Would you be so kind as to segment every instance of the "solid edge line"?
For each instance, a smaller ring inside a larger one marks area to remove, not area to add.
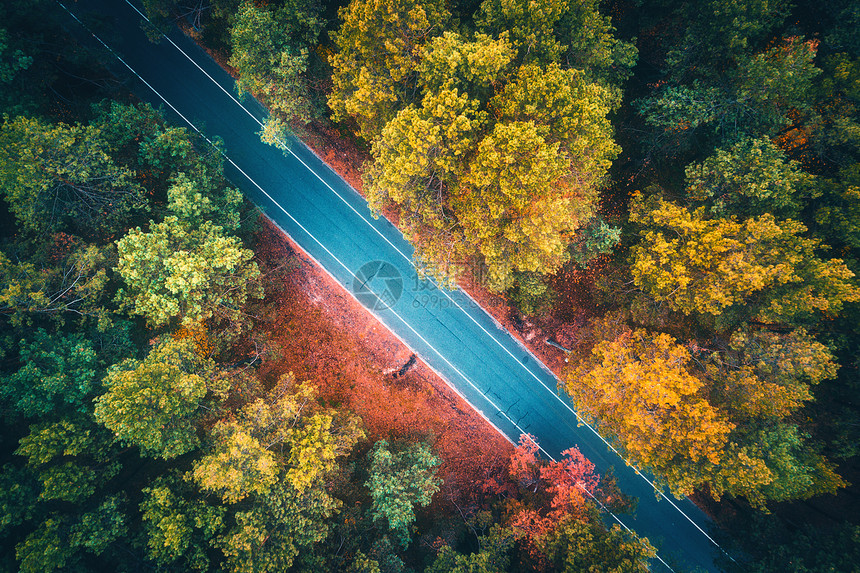
[[[625,458],[589,424],[583,420],[575,410],[555,392],[551,391],[529,368],[518,359],[497,339],[455,301],[451,298],[446,289],[436,285],[439,290],[460,310],[512,358],[518,363],[552,395],[564,405],[576,417],[579,424],[587,427],[608,447],[643,479],[664,499],[683,516],[704,536],[732,560],[731,556],[706,532],[690,517],[658,488],[632,464]],[[282,210],[342,266],[351,274],[353,273],[326,248],[266,192],[219,149],[192,123],[132,68],[113,50],[95,34],[86,27],[60,0],[55,0],[65,10],[85,29],[107,49],[126,67],[188,124],[209,143],[215,147],[236,168]],[[303,160],[288,147],[284,141],[279,140],[283,145],[282,149],[287,151],[309,171],[313,174],[397,252],[415,268],[413,260],[405,254],[366,219],[325,180]],[[522,430],[498,406],[468,379],[405,321],[391,309],[395,316],[414,333],[474,388],[504,416],[517,429]],[[263,123],[255,116],[194,60],[167,36],[161,32],[163,37],[190,61],[262,127]],[[515,337],[511,336],[519,346],[531,356],[549,373],[558,380],[554,373],[547,368],[545,364]],[[498,321],[482,307],[465,291],[458,289],[463,292],[499,327]],[[328,166],[315,152],[298,139],[295,139],[316,157],[323,165]],[[149,22],[148,18],[128,0],[124,0],[132,9]],[[330,171],[347,184],[338,173],[329,167]],[[541,451],[555,462],[553,457],[541,447]],[[613,513],[612,516],[629,530]],[[668,567],[658,555],[658,560]],[[492,427],[498,428],[491,422]],[[477,410],[483,417],[483,413]]]

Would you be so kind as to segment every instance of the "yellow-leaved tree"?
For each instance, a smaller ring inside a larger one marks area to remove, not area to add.
[[[252,261],[253,252],[244,248],[237,238],[224,234],[222,228],[207,221],[195,228],[175,216],[167,216],[162,223],[151,223],[149,230],[133,229],[117,242],[118,260],[117,270],[126,285],[117,295],[120,304],[132,313],[145,317],[151,326],[156,327],[176,321],[187,327],[211,319],[239,320],[243,306],[249,298],[262,298],[262,289],[258,280],[260,273],[256,263]]]
[[[592,324],[593,349],[575,366],[571,365],[565,374],[565,388],[585,421],[596,425],[634,465],[649,468],[675,495],[689,495],[697,488],[707,486],[707,491],[718,500],[722,495],[743,496],[752,504],[763,508],[767,502],[800,499],[835,490],[846,485],[828,461],[819,454],[790,416],[812,397],[809,386],[836,375],[836,366],[829,350],[801,329],[783,334],[748,328],[735,332],[728,348],[704,350],[696,345],[681,346],[671,335],[630,328],[619,319],[624,315],[612,314]]]
[[[166,339],[153,348],[143,361],[129,359],[115,366],[108,371],[104,381],[107,391],[96,399],[94,413],[96,420],[113,432],[119,441],[139,447],[144,455],[170,459],[186,453],[198,447],[197,424],[204,409],[209,409],[218,400],[207,400],[207,394],[217,389],[213,384],[215,367],[212,360],[201,357],[190,340]]]
[[[621,326],[615,335],[599,341],[592,350],[591,357],[566,374],[566,388],[577,410],[587,422],[594,423],[619,446],[629,461],[638,466],[647,466],[677,495],[688,495],[705,481],[703,469],[721,464],[729,433],[734,427],[719,410],[711,405],[703,394],[703,383],[689,372],[690,353],[669,335]]]
[[[849,280],[854,276],[841,259],[826,260],[818,256],[819,241],[804,237],[805,225],[793,220],[777,221],[770,213],[739,221],[733,218],[708,217],[704,207],[692,210],[654,195],[634,203],[631,220],[643,226],[641,242],[630,251],[634,284],[654,300],[666,303],[671,309],[688,315],[694,313],[718,315],[732,305],[749,305],[751,316],[770,322],[782,322],[805,316],[839,311],[844,303],[860,300],[860,290]]]
[[[458,31],[450,15],[437,1],[402,0],[381,4],[376,0],[354,0],[341,11],[342,26],[335,36],[338,51],[332,58],[334,86],[330,102],[336,120],[354,119],[361,135],[371,143],[374,159],[365,176],[365,188],[373,210],[393,209],[423,271],[450,285],[467,266],[482,268],[481,277],[493,292],[522,292],[524,301],[547,290],[542,278],[557,271],[571,257],[570,246],[583,228],[602,228],[595,217],[596,197],[611,162],[619,153],[607,115],[620,101],[618,88],[635,60],[635,48],[612,37],[610,21],[596,11],[596,3],[553,0],[501,2],[486,0],[475,15],[478,31]],[[588,252],[576,259],[589,260]]]
[[[553,64],[515,66],[513,52],[506,39],[495,41],[481,35],[473,41],[448,33],[428,44],[420,71],[428,86],[420,106],[409,105],[388,123],[373,148],[376,159],[365,178],[372,208],[395,207],[407,236],[416,248],[416,257],[429,273],[444,281],[456,279],[461,267],[452,263],[476,260],[487,266],[487,286],[497,293],[513,287],[523,273],[554,274],[570,257],[568,247],[574,234],[593,217],[597,190],[617,152],[607,115],[611,108],[611,96],[605,88],[586,81],[582,73]]]
[[[337,121],[352,117],[358,125],[359,135],[368,141],[375,140],[387,122],[391,120],[400,108],[412,101],[418,93],[416,82],[421,49],[428,40],[444,31],[451,16],[441,0],[354,0],[339,10],[342,26],[332,37],[337,50],[331,59],[333,84],[329,104]]]
[[[806,498],[823,493],[832,493],[845,484],[833,467],[817,450],[798,424],[796,413],[813,398],[811,386],[836,377],[838,367],[830,350],[801,328],[785,332],[775,332],[764,329],[746,326],[733,332],[726,347],[712,350],[702,362],[702,378],[708,383],[710,400],[726,411],[736,426],[721,467],[713,469],[709,479],[711,491],[745,497],[755,505],[763,506],[766,502]]]
[[[298,554],[326,538],[331,526],[328,519],[342,503],[327,490],[327,481],[337,469],[337,458],[347,455],[358,440],[364,437],[360,419],[348,413],[314,407],[315,389],[308,384],[296,384],[292,373],[282,377],[267,399],[258,399],[244,406],[233,416],[218,422],[213,430],[213,440],[209,451],[195,463],[189,476],[203,491],[215,494],[236,510],[235,521],[216,541],[226,557],[226,569],[233,571],[282,571],[289,568]]]

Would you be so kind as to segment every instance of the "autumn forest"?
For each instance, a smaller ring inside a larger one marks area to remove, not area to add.
[[[501,321],[554,342],[555,372],[573,407],[636,467],[647,469],[667,495],[688,496],[714,520],[713,535],[736,557],[717,556],[716,567],[728,572],[860,572],[860,63],[860,4],[850,0],[144,0],[141,26],[153,41],[177,25],[231,72],[243,97],[255,96],[272,111],[260,138],[275,145],[288,132],[336,151],[375,214],[391,219],[415,248],[415,266],[443,286],[469,283],[481,300],[502,301]],[[364,341],[368,327],[309,308],[323,295],[305,299],[315,271],[227,178],[217,133],[208,141],[138,98],[112,66],[110,54],[86,43],[54,0],[6,0],[0,6],[0,563],[2,571],[461,572],[645,572],[661,544],[613,524],[605,512],[635,513],[637,503],[572,445],[560,460],[548,460],[528,433],[513,447],[462,411],[442,420],[429,370],[401,375]],[[396,409],[415,413],[407,424]]]

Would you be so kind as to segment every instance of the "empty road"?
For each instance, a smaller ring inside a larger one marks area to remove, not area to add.
[[[691,501],[656,495],[648,477],[631,468],[589,426],[580,426],[566,396],[557,392],[557,378],[462,291],[441,291],[430,282],[418,280],[411,259],[413,250],[396,228],[383,218],[374,220],[363,198],[301,142],[293,141],[286,152],[262,143],[257,135],[268,112],[252,98],[238,98],[232,78],[191,41],[176,30],[156,45],[148,41],[141,28],[143,17],[134,4],[124,0],[65,0],[57,9],[69,12],[69,25],[98,50],[102,41],[118,59],[113,68],[139,97],[164,110],[171,121],[223,140],[227,174],[238,187],[329,273],[457,391],[498,430],[515,442],[524,431],[535,435],[546,455],[553,457],[575,444],[602,474],[613,466],[621,490],[640,499],[635,516],[606,516],[649,538],[659,551],[652,570],[717,570],[713,559],[721,552],[709,535],[710,521]]]

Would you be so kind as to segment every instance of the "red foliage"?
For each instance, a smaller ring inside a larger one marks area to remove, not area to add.
[[[556,521],[550,517],[542,517],[537,511],[527,508],[523,508],[515,513],[510,523],[510,526],[530,539],[537,539],[541,537],[551,530]]]
[[[510,476],[519,486],[529,488],[534,487],[536,492],[539,480],[543,480],[547,492],[553,495],[551,506],[555,513],[567,513],[581,507],[585,497],[591,497],[597,487],[599,479],[594,473],[594,464],[587,460],[576,446],[562,452],[563,460],[541,463],[536,456],[540,448],[535,437],[529,434],[522,434],[519,443],[510,459]],[[484,489],[499,494],[505,489],[497,479],[485,481]]]
[[[516,491],[511,481],[496,474],[490,474],[486,472],[490,475],[486,475],[481,481],[482,491],[486,494],[490,494],[498,496],[506,497],[511,495],[515,495]]]
[[[291,370],[298,380],[310,381],[317,389],[320,402],[353,411],[363,419],[369,440],[433,437],[434,449],[444,462],[438,471],[452,495],[436,495],[436,503],[444,503],[453,496],[464,512],[476,505],[489,476],[506,475],[511,446],[421,361],[405,375],[396,379],[389,375],[404,364],[411,353],[357,302],[310,261],[269,222],[265,220],[254,251],[265,269],[282,269],[272,275],[266,287],[267,297],[253,313],[266,319],[257,326],[273,349],[260,369],[261,378],[270,385]]]
[[[560,461],[544,462],[537,457],[539,447],[534,436],[523,434],[517,447],[511,456],[509,470],[511,480],[522,486],[534,487],[534,493],[542,486],[544,491],[552,496],[547,506],[544,495],[528,496],[509,502],[507,525],[519,533],[523,548],[531,560],[531,568],[538,571],[545,570],[546,559],[539,548],[539,540],[552,530],[566,515],[581,513],[587,500],[591,497],[598,485],[599,479],[594,473],[594,465],[575,447],[565,450]],[[502,484],[496,481],[484,485],[485,491],[504,492]]]
[[[539,475],[538,462],[536,455],[539,450],[539,447],[534,436],[530,434],[521,434],[519,444],[515,449],[510,459],[510,476],[523,487],[530,487],[537,484]]]
[[[548,533],[565,515],[580,513],[588,499],[592,496],[598,485],[599,479],[594,473],[594,465],[575,447],[565,450],[560,461],[543,462],[536,457],[539,447],[534,436],[524,433],[520,438],[520,442],[510,459],[510,477],[521,486],[533,486],[536,493],[542,484],[545,492],[552,496],[549,506],[525,506],[522,501],[514,501],[508,524],[522,535],[526,549],[532,558],[538,561],[542,558],[535,542]],[[504,489],[495,481],[489,489],[499,491]],[[485,492],[489,488],[485,483]]]
[[[510,527],[519,533],[522,550],[528,555],[527,561],[530,561],[524,569],[539,572],[549,569],[545,554],[538,548],[538,540],[551,531],[556,523],[554,516],[543,517],[533,509],[523,507],[514,513],[510,521]]]
[[[599,478],[593,473],[594,465],[582,455],[576,446],[562,452],[563,457],[562,461],[552,462],[540,468],[540,477],[548,483],[547,491],[553,494],[551,505],[557,512],[570,513],[582,507],[586,497],[591,497],[598,484]]]
[[[50,250],[50,259],[54,262],[58,262],[78,247],[81,241],[76,237],[63,232],[59,232],[52,235],[53,243]]]

